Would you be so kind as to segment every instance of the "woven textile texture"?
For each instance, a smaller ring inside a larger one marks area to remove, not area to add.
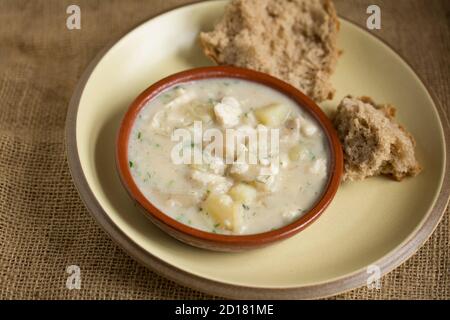
[[[63,0],[0,0],[0,299],[192,299],[215,298],[171,282],[140,265],[115,245],[97,225],[85,208],[72,182],[65,156],[64,130],[67,107],[75,86],[83,71],[99,51],[110,42],[116,40],[137,25],[166,10],[193,1],[171,0],[76,0],[82,11],[82,30],[68,31],[66,27],[66,8],[72,2]],[[382,30],[375,32],[408,60],[436,95],[448,114],[449,110],[450,2],[446,0],[377,0],[382,10]],[[381,290],[359,289],[334,297],[340,299],[380,299],[384,298],[407,299],[450,299],[450,221],[448,211],[429,240],[411,259],[383,278]],[[367,6],[374,1],[341,0],[336,2],[339,14],[361,25],[365,24]],[[66,290],[66,267],[73,264],[82,266],[82,290]]]

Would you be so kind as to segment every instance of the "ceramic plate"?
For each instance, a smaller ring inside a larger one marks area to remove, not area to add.
[[[331,205],[315,223],[294,237],[266,248],[242,253],[217,253],[194,248],[177,241],[160,231],[135,207],[120,183],[114,161],[114,146],[119,123],[127,108],[137,95],[151,84],[168,75],[189,68],[211,64],[202,54],[196,39],[200,30],[209,30],[222,13],[226,1],[212,1],[182,7],[159,16],[136,28],[111,47],[102,52],[85,73],[72,99],[67,118],[67,149],[70,168],[76,185],[87,207],[99,223],[116,242],[139,261],[165,276],[182,284],[216,295],[234,298],[313,298],[333,295],[365,284],[368,277],[367,267],[376,264],[384,275],[412,255],[426,240],[439,222],[448,200],[450,175],[447,159],[449,144],[448,122],[424,85],[408,64],[384,43],[348,21],[341,20],[339,46],[344,51],[333,79],[337,92],[335,100],[322,104],[323,110],[330,111],[347,94],[373,96],[377,102],[391,102],[398,107],[398,119],[416,137],[418,157],[425,170],[418,176],[400,183],[384,178],[374,178],[361,182],[343,184]]]

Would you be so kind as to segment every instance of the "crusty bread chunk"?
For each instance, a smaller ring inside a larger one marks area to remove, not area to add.
[[[368,177],[378,175],[387,175],[399,181],[408,176],[415,176],[422,170],[416,158],[414,150],[415,142],[412,136],[402,126],[395,122],[395,108],[390,105],[378,105],[369,97],[355,98],[348,96],[341,101],[334,118],[334,123],[343,147],[345,164],[343,180],[361,180]]]
[[[267,73],[279,78],[293,85],[317,102],[332,98],[335,91],[330,81],[330,76],[334,71],[339,53],[336,45],[339,23],[333,3],[329,0],[232,0],[227,7],[223,17],[211,32],[201,33],[200,38],[205,54],[217,63],[239,66]]]

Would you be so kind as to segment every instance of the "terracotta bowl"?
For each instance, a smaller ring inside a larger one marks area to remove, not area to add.
[[[167,77],[152,85],[139,95],[131,105],[123,118],[118,134],[116,150],[116,162],[122,183],[131,197],[155,225],[176,239],[197,247],[218,251],[239,251],[261,247],[291,237],[305,228],[318,218],[331,202],[337,191],[343,171],[343,158],[342,149],[337,135],[330,121],[320,108],[308,97],[292,86],[278,79],[266,74],[246,69],[228,66],[215,66],[198,68],[185,71]],[[328,182],[322,196],[310,210],[297,220],[281,228],[267,232],[249,235],[227,235],[205,232],[181,223],[160,211],[143,195],[133,179],[130,171],[128,157],[128,143],[131,129],[140,110],[151,100],[163,91],[173,86],[191,81],[211,78],[236,78],[256,82],[272,88],[284,94],[292,99],[304,110],[310,113],[322,127],[328,140],[330,155],[330,173]]]

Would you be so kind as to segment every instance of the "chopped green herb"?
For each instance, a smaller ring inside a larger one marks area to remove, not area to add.
[[[192,222],[189,218],[188,223],[190,226],[192,223]]]
[[[311,150],[307,149],[307,151],[309,155],[311,160],[315,160],[316,158],[316,156]]]
[[[215,229],[214,230],[213,228],[212,233],[217,233]]]
[[[132,168],[133,168],[134,164],[132,161],[129,161],[129,167]]]
[[[156,148],[159,148],[160,146],[159,142],[158,144],[157,142],[155,145]]]
[[[141,132],[138,132],[137,137],[139,140],[143,137],[142,136]]]
[[[199,209],[200,212],[204,210],[203,209],[201,206]]]
[[[242,206],[245,210],[249,210],[251,208],[245,204],[242,204]]]
[[[214,228],[218,228],[220,225],[220,223],[216,223],[214,226]]]
[[[170,93],[166,93],[162,95],[161,98],[162,102],[164,103],[168,103],[171,99],[171,95]]]

